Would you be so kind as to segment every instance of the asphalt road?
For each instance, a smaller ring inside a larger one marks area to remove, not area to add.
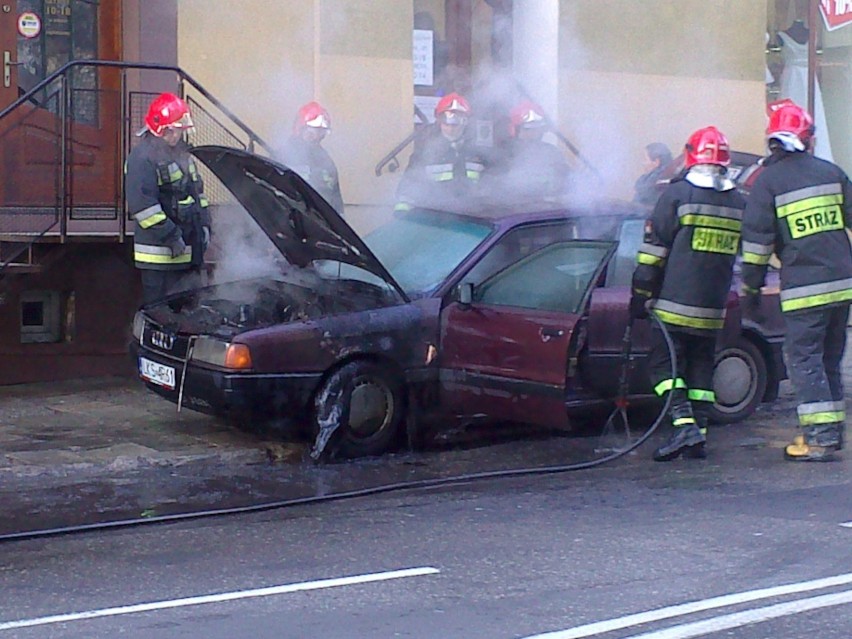
[[[470,482],[429,490],[404,491],[253,514],[0,544],[0,638],[84,637],[337,638],[381,637],[495,639],[592,637],[662,639],[697,637],[752,639],[849,639],[852,622],[852,461],[794,465],[781,460],[780,449],[790,432],[778,425],[790,419],[783,404],[745,424],[713,430],[709,459],[657,464],[648,461],[652,442],[633,455],[598,468],[570,473]],[[560,459],[570,440],[558,438],[410,454],[312,471],[316,488],[355,476],[383,481],[430,470],[452,473]],[[292,479],[293,467],[265,469],[266,481]]]

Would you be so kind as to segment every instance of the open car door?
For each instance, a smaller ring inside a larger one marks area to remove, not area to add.
[[[522,257],[476,286],[463,279],[456,294],[441,314],[440,381],[441,404],[463,418],[513,421],[559,426],[566,423],[565,406],[570,350],[574,347],[578,323],[587,312],[592,289],[600,282],[601,274],[615,251],[615,243],[603,241],[577,241],[568,240],[550,244]]]
[[[616,393],[623,363],[623,336],[629,320],[629,306],[632,277],[636,264],[636,256],[643,240],[645,223],[644,218],[629,218],[621,221],[616,235],[618,247],[607,269],[605,286],[594,289],[590,302],[587,341],[580,362],[580,374],[582,386],[602,396],[608,397]],[[646,357],[650,349],[651,321],[646,319],[633,321],[631,337],[632,364],[630,368],[629,388],[630,394],[651,394],[652,390],[647,371]]]

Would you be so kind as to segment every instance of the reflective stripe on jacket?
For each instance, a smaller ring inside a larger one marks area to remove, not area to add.
[[[803,152],[788,153],[779,150],[767,159],[751,190],[744,218],[743,235],[743,273],[744,287],[756,291],[763,285],[768,264],[773,253],[781,260],[781,308],[785,313],[852,302],[852,252],[846,231],[852,221],[852,187],[846,174],[836,165]]]
[[[438,132],[434,132],[431,136],[422,141],[412,154],[397,190],[397,199],[402,202],[439,208],[457,203],[458,199],[476,193],[480,181],[489,164],[489,159],[484,150],[465,138],[452,143]]]
[[[130,153],[125,164],[125,189],[128,212],[134,220],[134,261],[138,268],[165,270],[183,270],[193,266],[200,266],[203,259],[203,227],[210,227],[208,203],[203,191],[203,184],[196,164],[184,143],[171,147],[162,139],[145,133]],[[173,257],[170,249],[180,238],[187,246],[182,254]]]
[[[713,188],[698,187],[681,178],[672,182],[660,196],[651,217],[646,223],[645,237],[637,255],[637,265],[633,279],[634,292],[655,298],[652,307],[656,315],[670,327],[695,332],[714,331],[723,328],[727,300],[730,290],[734,263],[739,247],[742,215],[745,203],[741,195],[733,189],[718,191]]]

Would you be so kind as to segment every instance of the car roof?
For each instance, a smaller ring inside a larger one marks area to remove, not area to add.
[[[571,200],[560,202],[532,201],[513,203],[492,203],[482,200],[469,200],[457,202],[452,208],[418,207],[422,210],[438,214],[447,214],[466,217],[502,225],[513,225],[527,221],[538,221],[552,219],[610,217],[643,218],[650,214],[650,208],[626,200],[614,199],[598,199],[593,201]]]

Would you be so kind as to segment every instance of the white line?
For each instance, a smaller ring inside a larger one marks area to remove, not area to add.
[[[842,527],[852,528],[852,521],[847,522],[841,523],[839,525]]]
[[[852,603],[852,590],[837,593],[793,601],[740,612],[643,634],[631,636],[625,639],[688,639],[743,626],[762,622],[781,617],[826,607]]]
[[[629,615],[609,620],[587,624],[563,630],[528,636],[523,639],[578,639],[646,623],[698,612],[762,599],[843,585],[852,583],[852,572],[833,577],[732,594]]]
[[[0,631],[96,618],[129,614],[158,610],[276,595],[302,591],[313,590],[435,574],[440,573],[438,569],[430,567],[408,569],[298,583],[255,589],[138,604],[74,613],[61,614],[44,617],[6,622],[0,622]]]

